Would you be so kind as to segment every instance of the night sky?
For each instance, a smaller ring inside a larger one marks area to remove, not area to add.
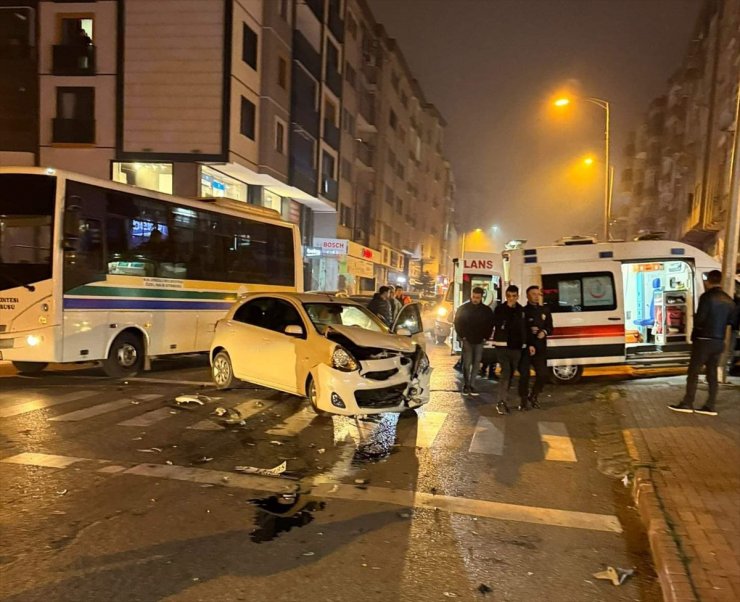
[[[512,238],[524,238],[535,244],[549,244],[563,235],[601,233],[603,203],[603,109],[581,102],[562,110],[553,110],[551,102],[560,90],[567,89],[584,95],[605,98],[612,102],[612,163],[616,165],[615,200],[618,190],[622,153],[628,132],[639,124],[651,98],[665,92],[667,79],[678,69],[692,34],[702,0],[368,0],[377,19],[399,43],[428,100],[437,106],[447,121],[445,152],[453,165],[457,186],[456,200],[466,229],[500,227],[495,247]],[[584,167],[582,160],[589,152],[596,160],[591,168]]]

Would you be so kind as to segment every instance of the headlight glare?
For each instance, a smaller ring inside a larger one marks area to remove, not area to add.
[[[356,360],[351,353],[341,346],[337,346],[334,350],[332,356],[332,367],[339,370],[347,372],[351,372],[359,369],[359,366]]]
[[[28,345],[28,346],[33,347],[40,345],[43,340],[44,339],[40,336],[36,335],[29,335],[26,337],[26,341]]]
[[[446,317],[448,313],[449,313],[447,308],[443,307],[439,307],[436,312],[438,317],[442,318]]]

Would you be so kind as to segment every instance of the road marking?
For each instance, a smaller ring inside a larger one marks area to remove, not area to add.
[[[134,399],[144,401],[151,401],[163,397],[163,395],[161,394],[141,394],[137,395],[133,395]]]
[[[277,402],[274,400],[270,400],[252,399],[237,405],[232,409],[239,412],[243,420],[248,419],[257,414],[272,407]],[[210,419],[206,419],[187,427],[188,429],[195,430],[209,431],[224,430],[225,427]]]
[[[418,415],[416,429],[411,430],[403,435],[399,443],[403,446],[427,448],[432,446],[447,416],[445,412],[424,411]]]
[[[0,462],[6,463],[44,467],[57,468],[65,468],[80,461],[87,461],[83,458],[73,457],[49,454],[25,452],[20,454],[6,458],[3,458]]]
[[[0,409],[0,418],[10,417],[40,409],[43,409],[66,403],[85,399],[98,394],[98,392],[92,391],[79,391],[71,393],[53,398],[40,398],[18,404],[5,408]]]
[[[308,495],[319,499],[328,498],[369,503],[378,503],[417,508],[437,509],[451,513],[492,519],[616,533],[622,533],[622,528],[616,516],[541,507],[510,504],[498,502],[370,486],[362,489],[352,485],[332,483],[313,483],[309,481],[307,485],[312,486]],[[150,464],[139,464],[122,471],[116,466],[110,466],[106,472],[213,485],[271,493],[294,492],[298,483],[281,479],[174,465]],[[101,463],[107,461],[45,454],[23,453],[0,460],[4,463],[62,468],[84,461]]]
[[[295,436],[309,426],[313,420],[317,419],[317,414],[310,408],[305,407],[289,416],[280,424],[266,431],[267,435],[290,436]]]
[[[131,398],[125,398],[93,406],[83,409],[47,419],[50,421],[80,421],[106,413],[112,412],[123,408],[131,406]]]
[[[632,430],[628,429],[624,429],[622,432],[624,441],[630,457],[634,462],[639,463],[640,457],[638,450]]]
[[[118,423],[121,426],[125,426],[146,427],[161,421],[162,420],[172,417],[171,409],[167,407],[151,411],[150,411],[138,416]]]
[[[137,382],[158,384],[183,385],[205,387],[215,387],[214,383],[209,381],[195,381],[173,380],[156,378],[142,377],[135,377],[127,379],[128,382]]]
[[[564,423],[560,422],[539,422],[538,425],[544,453],[545,460],[569,462],[577,462],[576,454]]]
[[[468,452],[495,455],[503,455],[504,445],[504,437],[505,427],[502,422],[500,426],[496,426],[489,418],[481,416],[478,420]]]

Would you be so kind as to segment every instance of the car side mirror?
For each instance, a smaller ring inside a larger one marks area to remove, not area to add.
[[[298,325],[287,325],[283,333],[289,336],[300,337],[304,336],[304,331],[302,327]]]
[[[401,336],[405,336],[409,337],[413,335],[412,334],[410,330],[402,327],[403,328],[398,328],[395,332],[396,335]]]

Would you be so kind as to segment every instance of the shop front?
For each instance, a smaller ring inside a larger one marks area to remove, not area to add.
[[[348,294],[361,294],[373,292],[376,288],[375,267],[380,261],[380,253],[374,250],[345,239],[315,238],[313,246],[305,249],[306,258],[312,265],[311,290],[322,291],[344,291]]]

